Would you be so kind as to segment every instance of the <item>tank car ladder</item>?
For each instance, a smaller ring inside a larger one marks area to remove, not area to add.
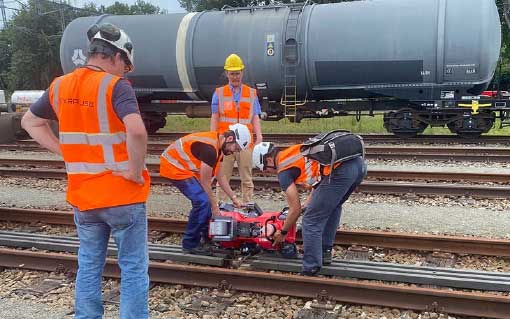
[[[285,36],[283,61],[284,67],[284,94],[281,103],[284,107],[284,115],[292,122],[296,121],[298,101],[297,100],[297,68],[299,63],[298,52],[298,44],[296,40],[300,15],[307,2],[303,4],[289,6],[290,12],[287,20]]]

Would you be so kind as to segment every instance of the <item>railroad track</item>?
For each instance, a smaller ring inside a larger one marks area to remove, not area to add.
[[[221,287],[233,290],[273,294],[306,298],[326,297],[339,302],[364,304],[421,311],[438,311],[451,314],[497,318],[508,318],[509,297],[492,295],[476,292],[453,291],[418,287],[397,286],[378,282],[362,282],[336,278],[313,278],[298,276],[288,273],[284,274],[200,266],[196,265],[183,265],[152,260],[149,267],[151,281],[164,283],[216,288]],[[331,276],[356,277],[363,279],[410,282],[418,284],[451,286],[464,289],[508,290],[510,282],[507,274],[435,268],[426,268],[392,264],[355,261],[336,260],[330,267],[324,267],[324,274]],[[77,272],[77,257],[74,254],[0,248],[0,267],[8,267],[47,271],[66,271]],[[75,238],[0,232],[0,244],[9,246],[67,251],[76,251],[77,243]],[[58,220],[67,223],[72,223],[72,213],[1,208],[0,214],[1,219],[19,219],[35,221],[41,219],[46,223]],[[151,257],[157,259],[170,259],[181,262],[206,263],[221,266],[226,263],[223,257],[192,256],[180,254],[175,246],[151,245]],[[283,271],[299,271],[300,260],[286,260],[266,258],[259,258],[248,261],[253,269],[267,269]],[[179,222],[149,218],[149,226],[151,230],[183,229],[183,222]],[[106,277],[120,278],[120,272],[114,259],[108,257],[104,274]],[[492,249],[505,241],[481,240],[486,248]],[[435,249],[442,246],[436,242],[455,239],[442,236],[430,236],[436,237]],[[474,244],[473,238],[465,238],[471,244],[452,244],[458,248]],[[505,246],[501,246],[501,252],[508,254],[510,241],[506,241]],[[382,237],[388,234],[380,233],[379,239],[373,242],[384,243]],[[115,254],[115,249],[112,245],[110,253]],[[345,232],[339,232],[340,237],[345,237]]]
[[[233,290],[289,296],[304,298],[316,298],[322,296],[339,302],[372,305],[395,308],[410,309],[421,311],[437,311],[460,315],[497,318],[508,318],[508,310],[510,306],[510,297],[490,295],[482,293],[453,291],[414,287],[404,287],[382,283],[362,282],[350,280],[330,278],[312,278],[287,274],[269,273],[190,265],[183,265],[151,261],[149,265],[150,279],[154,282],[216,288],[223,287]],[[23,250],[0,248],[0,266],[4,267],[19,268],[53,272],[57,270],[77,271],[77,259],[75,255],[59,253],[46,253]],[[114,278],[120,278],[120,272],[115,259],[107,258],[103,276]]]
[[[510,240],[491,239],[483,238],[451,236],[427,235],[422,235],[411,233],[350,230],[341,230],[336,233],[335,244],[349,246],[353,245],[407,250],[426,251],[436,251],[459,254],[471,254],[504,257],[510,257]],[[73,213],[68,211],[56,211],[29,209],[9,208],[0,208],[0,221],[7,222],[15,222],[29,224],[39,224],[37,223],[56,225],[74,225]],[[186,221],[164,218],[148,217],[149,230],[173,233],[183,233],[186,225]],[[301,241],[301,235],[298,230],[297,238]]]
[[[392,180],[382,181],[375,181],[365,180],[357,189],[358,192],[370,194],[392,194],[396,195],[411,194],[415,195],[458,196],[465,196],[479,198],[507,198],[510,193],[510,186],[486,185],[461,184],[418,182],[397,182],[394,177]],[[15,168],[0,168],[0,176],[17,177],[31,177],[47,179],[65,179],[67,175],[64,169],[52,169],[36,168],[30,169],[17,167]],[[279,189],[279,181],[274,177],[253,177],[254,187]],[[151,183],[158,185],[171,185],[169,180],[160,176],[155,173],[151,173]],[[231,185],[239,185],[241,180],[237,177],[232,177],[231,181]],[[456,174],[457,178],[462,178],[462,174]],[[386,176],[392,174],[390,173],[385,173]],[[416,174],[420,173],[412,172]]]
[[[492,272],[472,270],[398,264],[383,262],[337,259],[333,259],[332,263],[322,268],[320,274],[336,277],[364,279],[427,285],[465,289],[510,292],[510,274],[502,272]],[[183,253],[181,247],[176,245],[148,244],[149,259],[176,262],[185,262],[197,264],[204,264],[212,266],[229,267],[237,265],[257,270],[274,270],[289,273],[300,273],[302,260],[298,258],[293,259],[277,258],[261,254],[254,257],[244,259],[241,263],[233,263],[235,256],[230,253],[215,253],[211,256],[192,255]],[[48,235],[9,231],[0,231],[0,245],[5,247],[44,250],[55,252],[78,253],[79,241],[77,237]],[[107,249],[107,256],[116,256],[118,251],[114,241],[110,239]]]
[[[414,171],[391,169],[369,169],[367,178],[374,179],[397,180],[415,180],[438,181],[450,181],[472,183],[484,182],[501,183],[510,183],[510,174],[502,173],[486,173],[435,171]],[[64,162],[60,160],[37,159],[5,158],[0,158],[0,166],[9,167],[17,167],[46,168],[58,169],[65,167]],[[152,172],[159,172],[159,163],[147,163],[147,168]],[[261,173],[257,170],[253,171],[254,176],[268,176]]]
[[[510,148],[468,147],[435,147],[429,146],[425,147],[377,146],[366,146],[366,159],[391,160],[413,160],[454,161],[491,162],[510,162]],[[14,144],[0,144],[0,150],[7,151],[46,151],[30,139],[25,141],[19,141]],[[169,144],[170,142],[166,143],[160,142],[149,142],[147,149],[148,154],[155,155],[160,155]],[[283,144],[281,140],[277,144],[283,147],[290,144]]]
[[[423,135],[413,138],[401,138],[388,134],[360,134],[366,143],[378,143],[401,144],[407,144],[411,143],[418,144],[510,144],[510,136],[501,136],[489,135],[476,139],[464,139],[454,135]],[[299,143],[318,134],[319,133],[264,133],[264,139],[267,141],[282,143]],[[148,136],[152,140],[161,140],[168,141],[177,139],[191,132],[172,132],[170,133],[158,133]]]

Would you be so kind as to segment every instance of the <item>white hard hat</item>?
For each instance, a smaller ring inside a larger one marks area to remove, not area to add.
[[[110,23],[103,23],[100,25],[95,24],[88,29],[87,35],[91,43],[95,40],[100,40],[110,44],[124,53],[125,53],[129,61],[130,67],[130,71],[134,70],[134,48],[132,43],[129,37],[125,31]]]
[[[253,167],[257,167],[258,168],[262,171],[264,170],[264,158],[266,154],[268,154],[273,147],[272,143],[268,142],[263,142],[256,145],[255,146],[252,153],[252,159]]]
[[[246,125],[241,124],[237,123],[229,126],[229,130],[234,132],[236,139],[237,144],[241,147],[241,150],[244,150],[248,148],[251,143],[252,137],[250,132]]]

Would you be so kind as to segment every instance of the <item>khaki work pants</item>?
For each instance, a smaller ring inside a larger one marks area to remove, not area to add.
[[[223,162],[221,163],[223,172],[229,183],[233,172],[234,164],[236,161],[238,165],[238,169],[241,181],[241,185],[242,199],[243,203],[252,202],[254,186],[252,179],[252,154],[253,148],[250,148],[234,154],[227,156],[223,157]],[[225,202],[230,202],[229,198],[218,185],[217,190],[217,196],[218,200]]]

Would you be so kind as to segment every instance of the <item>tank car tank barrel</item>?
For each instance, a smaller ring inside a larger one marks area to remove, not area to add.
[[[479,94],[490,82],[495,70],[499,56],[501,34],[498,11],[494,0],[387,0],[383,1],[360,1],[300,6],[278,6],[259,8],[230,8],[220,11],[208,11],[197,13],[175,13],[163,15],[104,16],[101,21],[114,23],[127,31],[135,46],[135,71],[128,76],[141,99],[209,100],[215,87],[222,85],[227,81],[222,76],[224,58],[231,53],[238,53],[246,63],[243,81],[254,87],[258,84],[265,84],[265,97],[274,103],[280,103],[288,85],[289,56],[294,55],[298,57],[291,74],[295,79],[296,100],[319,101],[346,98],[394,97],[405,100],[436,99],[453,94],[455,98],[465,95]],[[61,43],[61,64],[66,73],[85,63],[87,42],[85,33],[89,26],[97,21],[98,17],[82,17],[73,21],[66,27]]]

